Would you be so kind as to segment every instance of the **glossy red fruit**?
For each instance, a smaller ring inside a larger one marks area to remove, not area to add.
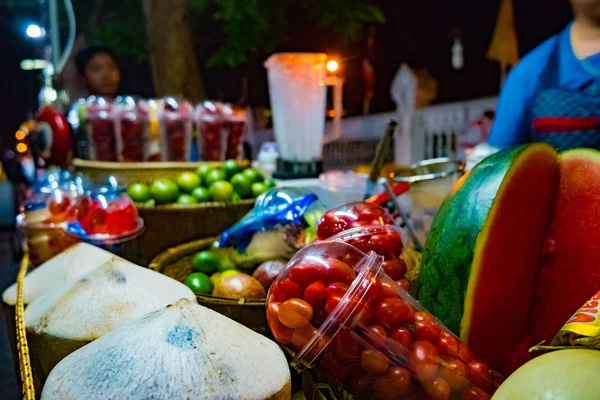
[[[386,342],[387,338],[387,333],[385,329],[381,325],[377,324],[373,324],[364,328],[364,330],[361,330],[361,336],[363,336],[365,340],[375,348],[379,348],[383,346]]]
[[[325,308],[325,313],[328,317],[330,315],[340,302],[342,298],[342,296],[333,294],[327,297]]]
[[[411,285],[410,281],[406,278],[401,278],[403,279],[398,280],[397,283],[404,291],[409,292],[410,290]]]
[[[361,354],[361,348],[358,341],[358,337],[355,336],[356,334],[350,331],[341,331],[334,337],[334,351],[341,361],[347,360],[348,361],[353,360]]]
[[[463,393],[462,392],[461,400],[488,400],[492,397],[483,390],[475,386],[470,386],[465,389]]]
[[[278,315],[279,321],[286,326],[293,329],[301,328],[307,325],[312,318],[313,314],[313,310],[309,303],[301,299],[293,298],[294,299],[289,299],[280,304]]]
[[[329,266],[326,276],[326,282],[328,283],[339,282],[351,285],[354,280],[356,275],[353,269],[347,264],[341,261],[334,259],[326,259],[326,261]]]
[[[411,373],[406,368],[398,367],[391,367],[382,375],[376,378],[373,384],[373,391],[377,400],[390,400],[402,398],[406,395],[411,388]]]
[[[312,283],[318,280],[322,280],[322,274],[325,267],[319,264],[305,262],[301,262],[294,265],[290,268],[288,278],[292,281],[299,285],[300,287],[305,288]]]
[[[292,336],[292,344],[298,351],[302,349],[317,333],[317,329],[310,324],[308,324],[303,327],[298,329],[295,329]]]
[[[349,285],[344,283],[338,282],[332,282],[334,283],[330,283],[327,287],[327,294],[328,296],[333,295],[337,295],[342,296],[345,294],[349,287]]]
[[[470,381],[469,380],[470,375],[469,368],[465,364],[460,361],[456,359],[449,359],[441,363],[441,375],[446,381],[452,389],[460,392],[469,385]]]
[[[405,301],[399,298],[387,298],[380,302],[375,308],[375,315],[377,320],[387,327],[392,328],[397,326],[407,321],[410,310]]]
[[[391,278],[395,281],[402,279],[405,275],[407,271],[407,267],[405,262],[403,260],[394,258],[385,260],[383,264],[383,268],[385,273]]]
[[[379,351],[374,349],[365,349],[361,354],[361,366],[365,372],[369,374],[376,375],[382,374],[388,370],[390,363],[389,359],[385,355]]]
[[[450,387],[447,382],[443,378],[439,377],[435,377],[432,381],[428,382],[424,385],[425,390],[432,400],[449,400],[450,398],[451,391]]]
[[[292,298],[301,298],[303,293],[302,288],[297,284],[288,279],[284,279],[276,283],[273,288],[273,294],[276,301],[282,302]]]
[[[414,324],[413,329],[415,337],[420,340],[426,340],[435,343],[438,341],[441,329],[438,323],[432,320],[417,320]]]
[[[473,361],[468,365],[470,372],[470,378],[473,383],[487,392],[490,393],[492,392],[494,387],[492,379],[490,375],[489,368],[485,363],[477,361]]]
[[[303,297],[313,308],[321,305],[327,297],[327,290],[325,286],[322,281],[316,281],[307,286],[307,287],[304,291]]]
[[[428,381],[436,375],[438,371],[438,361],[439,357],[436,349],[434,345],[427,341],[422,340],[414,342],[412,352],[409,361],[409,368],[421,382]]]
[[[388,342],[393,341],[395,346],[399,346],[403,349],[410,350],[412,349],[413,343],[411,332],[407,328],[403,327],[399,327],[391,330],[388,338]]]
[[[473,353],[467,346],[463,344],[459,344],[459,349],[458,358],[463,362],[467,364],[471,363],[474,359],[475,358]]]
[[[356,298],[351,298],[348,303],[348,307],[354,310],[350,316],[350,320],[352,323],[354,325],[363,327],[369,325],[373,321],[374,315],[373,310],[369,303],[360,300]]]
[[[459,343],[457,339],[450,333],[445,331],[441,331],[436,347],[437,347],[439,354],[445,356],[454,357],[454,358],[458,357],[459,349]]]
[[[348,380],[348,386],[350,391],[354,396],[365,397],[369,395],[372,382],[372,377],[361,372],[352,375]]]
[[[372,250],[388,259],[394,258],[398,254],[397,248],[401,246],[401,242],[400,244],[395,243],[393,239],[385,233],[381,234],[375,234],[371,236],[369,242],[371,246]]]

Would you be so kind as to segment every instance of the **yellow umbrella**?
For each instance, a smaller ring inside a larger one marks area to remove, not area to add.
[[[513,4],[512,0],[502,0],[501,3],[492,40],[487,54],[488,58],[499,62],[502,69],[502,81],[509,66],[514,66],[519,60],[518,45],[515,24]]]

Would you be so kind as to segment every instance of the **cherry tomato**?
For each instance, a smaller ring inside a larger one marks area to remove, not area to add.
[[[397,283],[404,291],[409,292],[410,290],[411,285],[410,281],[406,278],[401,278],[403,279],[398,280]]]
[[[392,298],[396,298],[398,297],[398,293],[396,284],[393,280],[386,276],[381,279],[380,288],[381,288],[380,299]]]
[[[292,345],[299,351],[304,348],[304,347],[317,333],[317,329],[309,323],[303,327],[298,329],[295,329],[292,336]]]
[[[303,292],[300,286],[288,279],[284,279],[276,283],[273,289],[273,294],[276,301],[282,302],[292,298],[301,298]]]
[[[341,361],[346,360],[352,360],[360,355],[361,349],[358,340],[354,333],[347,331],[341,331],[334,337],[334,351]]]
[[[405,261],[398,259],[394,258],[385,260],[383,264],[383,268],[385,273],[391,278],[395,281],[402,279],[405,275],[407,271],[407,267]]]
[[[316,307],[323,303],[327,296],[327,290],[324,284],[320,281],[316,281],[307,286],[307,287],[304,291],[303,297],[311,306]]]
[[[458,358],[463,362],[467,364],[471,363],[474,359],[475,358],[473,353],[468,347],[463,344],[459,344],[459,349]]]
[[[371,244],[373,251],[383,256],[388,259],[394,258],[397,253],[397,245],[390,236],[385,233],[381,234],[375,234],[370,237],[369,243]]]
[[[280,303],[276,302],[273,302],[268,305],[266,314],[269,327],[275,338],[280,344],[287,345],[292,343],[293,329],[287,327],[280,322],[278,318],[278,315]]]
[[[401,237],[399,233],[392,230],[390,230],[387,234],[389,235],[391,240],[395,243],[396,243],[397,249],[397,255],[399,255],[402,253],[404,245]]]
[[[425,390],[432,400],[449,400],[451,392],[450,386],[448,384],[443,378],[439,377],[435,377],[432,381],[429,382],[424,385]]]
[[[459,347],[459,343],[457,339],[448,332],[441,330],[439,339],[436,346],[440,354],[446,356],[454,357],[458,357]]]
[[[457,391],[461,391],[469,385],[469,368],[465,364],[458,360],[454,359],[450,359],[445,362],[441,364],[441,376],[445,379],[452,389]]]
[[[488,366],[484,362],[472,361],[469,365],[471,381],[476,385],[481,388],[487,392],[493,392],[493,382],[490,375]]]
[[[378,348],[382,347],[386,343],[387,337],[387,333],[385,329],[381,325],[377,324],[372,324],[372,325],[365,327],[365,329],[361,331],[363,336],[367,342],[373,346],[373,347]]]
[[[462,392],[461,400],[488,400],[492,397],[483,390],[475,386],[469,386],[469,387],[465,389],[463,393]]]
[[[348,285],[352,284],[353,280],[355,279],[356,275],[352,268],[345,263],[341,261],[334,259],[327,259],[326,261],[330,267],[327,272],[326,283],[340,282]]]
[[[324,370],[328,372],[333,378],[340,382],[345,382],[349,374],[348,363],[345,363],[338,359],[334,353],[330,351],[324,351],[319,358],[318,362],[320,367]]]
[[[411,384],[411,373],[406,368],[398,367],[391,367],[382,375],[375,380],[373,387],[376,399],[381,400],[391,400],[401,398],[410,390]]]
[[[387,298],[380,302],[375,308],[375,315],[378,321],[380,321],[384,326],[392,328],[406,322],[410,311],[405,301],[399,298]]]
[[[279,305],[278,320],[287,327],[295,329],[303,327],[309,323],[313,315],[313,310],[309,303],[300,299],[295,298],[293,299],[289,299]]]
[[[338,295],[334,294],[327,297],[325,308],[325,315],[329,316],[337,306],[341,300],[343,296]]]
[[[363,373],[358,373],[352,375],[348,380],[348,384],[351,393],[357,396],[363,397],[368,396],[370,387],[372,382],[371,376]]]
[[[366,302],[360,300],[356,298],[351,298],[347,306],[350,307],[354,310],[350,316],[350,321],[352,321],[352,325],[359,326],[367,326],[372,322],[373,318],[373,310],[371,306]]]
[[[338,233],[346,230],[350,228],[354,217],[347,215],[336,215],[336,210],[330,210],[329,212],[325,213],[318,223],[317,228],[317,234],[318,238],[322,240],[330,237]]]
[[[373,349],[365,349],[361,354],[361,367],[368,373],[374,375],[379,375],[383,373],[388,370],[390,363],[388,358],[384,354],[377,350]]]
[[[417,339],[422,340],[426,340],[435,343],[437,342],[440,334],[441,328],[436,322],[432,321],[423,320],[421,321],[416,321],[413,327],[414,333]]]
[[[397,346],[401,346],[401,348],[408,350],[412,349],[412,338],[411,334],[409,330],[403,327],[399,327],[391,330],[389,334],[388,342],[393,341]]]
[[[345,294],[349,287],[347,284],[339,282],[333,282],[327,286],[327,295],[330,296],[335,294],[341,296]]]
[[[409,368],[421,382],[428,381],[436,375],[438,370],[438,354],[434,345],[427,341],[420,340],[413,343],[412,353],[409,359]]]
[[[315,263],[301,262],[294,265],[290,268],[288,278],[303,288],[320,279],[323,271],[326,267]]]

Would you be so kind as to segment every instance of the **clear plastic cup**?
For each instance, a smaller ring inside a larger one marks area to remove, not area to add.
[[[243,143],[246,135],[247,125],[245,114],[245,110],[239,109],[235,109],[229,105],[223,105],[222,109],[226,120],[227,138],[226,153],[225,155],[226,159],[242,159],[244,155],[243,148]]]
[[[227,147],[227,140],[228,136],[226,119],[222,112],[221,108],[217,103],[206,101],[197,107],[195,120],[197,125],[198,135],[198,146],[200,154],[200,160],[205,161],[222,161],[226,159]]]
[[[88,139],[89,155],[92,160],[105,161],[118,161],[117,150],[116,117],[113,103],[102,97],[93,98],[87,105],[86,116],[86,126]]]
[[[173,98],[169,97],[163,99],[164,105],[159,113],[159,125],[162,161],[189,161],[191,157],[192,129],[192,119],[193,109],[190,103],[183,101],[178,101]]]
[[[376,225],[393,225],[395,222],[389,212],[382,207],[374,204],[363,202],[352,202],[333,208],[325,213],[319,222],[318,227],[318,239],[323,240],[349,229],[363,226]]]
[[[117,107],[118,121],[117,149],[118,153],[118,160],[125,162],[136,162],[147,161],[149,157],[149,140],[150,126],[148,105],[143,101],[137,100],[130,96],[116,98],[115,106]]]
[[[269,290],[267,301],[267,320],[276,340],[293,352],[292,366],[299,371],[314,367],[319,376],[335,388],[342,389],[360,399],[489,399],[502,379],[497,373],[490,371],[487,365],[477,360],[470,349],[459,341],[454,335],[388,276],[383,272],[383,258],[372,252],[365,254],[347,243],[337,242],[319,242],[308,246],[295,255]]]

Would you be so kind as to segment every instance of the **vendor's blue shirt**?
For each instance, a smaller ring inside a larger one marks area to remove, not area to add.
[[[497,107],[497,111],[490,135],[489,144],[494,147],[505,148],[516,146],[531,141],[532,129],[532,118],[531,113],[535,96],[541,88],[552,87],[562,87],[574,90],[582,90],[597,82],[600,71],[600,53],[591,56],[583,60],[578,60],[573,51],[570,38],[572,24],[569,24],[562,32],[544,42],[523,58],[510,73],[502,90]],[[557,64],[551,62],[551,53],[558,50]]]

